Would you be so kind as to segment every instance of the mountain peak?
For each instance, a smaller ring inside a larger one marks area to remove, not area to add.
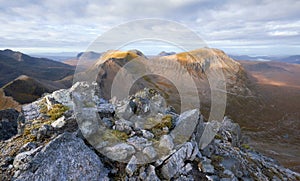
[[[4,49],[6,50],[0,50],[0,54],[7,56],[14,59],[14,60],[19,61],[19,62],[24,61],[23,56],[26,55],[20,52],[16,51],[15,51],[8,49]]]

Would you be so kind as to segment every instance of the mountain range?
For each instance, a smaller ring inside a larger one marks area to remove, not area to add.
[[[0,86],[2,91],[5,95],[13,97],[15,101],[16,101],[22,104],[31,102],[35,100],[40,97],[43,93],[50,92],[62,88],[66,88],[72,84],[72,80],[65,78],[74,74],[75,67],[45,58],[37,58],[29,56],[20,52],[16,52],[6,49],[8,50],[0,50]],[[3,108],[9,105],[8,103],[6,104],[2,104],[0,107]]]
[[[227,104],[225,114],[238,122],[249,141],[250,145],[267,155],[274,157],[284,165],[295,170],[300,170],[299,139],[300,99],[299,91],[300,83],[297,78],[300,73],[300,66],[282,62],[236,61],[219,49],[202,48],[188,52],[178,53],[165,53],[155,57],[148,57],[138,50],[122,51],[110,51],[101,53],[89,52],[81,53],[68,65],[46,59],[31,57],[21,53],[8,50],[1,51],[1,57],[0,61],[5,66],[0,72],[3,77],[2,96],[0,100],[5,103],[1,104],[2,108],[20,108],[20,104],[29,103],[41,97],[43,93],[50,92],[63,88],[71,87],[73,81],[74,65],[78,64],[78,59],[83,68],[74,75],[89,79],[91,73],[97,72],[95,79],[100,89],[99,96],[109,100],[111,96],[111,86],[114,78],[124,65],[135,59],[139,61],[175,61],[186,68],[195,81],[201,103],[200,110],[204,118],[208,119],[211,107],[211,93],[210,86],[206,72],[214,72],[223,71],[225,78],[222,84],[226,85]],[[136,81],[130,89],[130,95],[146,87],[157,89],[166,99],[167,103],[173,107],[178,114],[180,110],[180,95],[174,84],[164,77],[156,75],[146,75]],[[164,70],[166,75],[180,76],[176,69],[169,68]],[[158,69],[162,67],[153,67]]]
[[[231,55],[229,56],[236,60],[260,61],[272,61],[283,62],[296,64],[300,64],[300,55],[282,56],[257,56],[239,55]]]

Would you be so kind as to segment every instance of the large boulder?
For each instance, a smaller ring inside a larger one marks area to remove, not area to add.
[[[85,180],[107,180],[108,171],[103,165],[99,158],[82,140],[71,133],[64,133],[53,140],[48,144],[30,160],[30,166],[24,168],[29,168],[14,179],[19,180]],[[23,158],[24,153],[22,156],[16,156]],[[17,166],[21,165],[16,163]],[[26,157],[29,154],[25,154]]]

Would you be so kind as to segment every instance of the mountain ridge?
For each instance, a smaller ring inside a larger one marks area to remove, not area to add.
[[[246,144],[239,126],[227,117],[222,120],[206,122],[198,109],[189,110],[179,115],[174,112],[165,104],[156,104],[163,101],[163,97],[152,89],[145,89],[114,103],[100,100],[98,96],[91,94],[95,86],[85,82],[77,82],[72,88],[65,90],[59,90],[32,103],[22,107],[23,117],[18,118],[18,134],[6,141],[0,141],[0,174],[0,178],[4,180],[33,180],[38,179],[47,180],[51,179],[60,180],[67,178],[83,180],[97,179],[112,180],[133,179],[145,181],[150,180],[234,180],[300,180],[300,174],[280,166],[276,161],[253,150],[250,146]],[[205,129],[214,130],[218,128],[215,136],[206,147],[201,147],[201,138]],[[90,111],[96,111],[102,119],[98,119],[100,129],[83,124],[90,119],[94,119]],[[58,104],[70,108],[61,110],[60,115],[52,119],[49,110],[56,109]],[[137,124],[131,124],[135,119],[148,120],[138,133]],[[132,104],[131,100],[136,103],[138,112],[132,112],[132,108],[124,109],[125,105]],[[79,116],[73,108],[74,103],[82,107],[83,115]],[[152,162],[143,163],[141,158],[158,158]],[[102,139],[108,140],[108,144],[102,143],[95,147],[94,143]],[[177,131],[184,131],[185,139],[178,137]],[[149,122],[163,120],[163,124],[149,124]],[[92,130],[103,131],[103,136],[93,133]],[[143,109],[146,103],[151,105],[151,110]],[[78,95],[84,90],[86,94]],[[85,116],[85,121],[79,117]],[[94,134],[98,139],[92,139]],[[145,157],[138,156],[143,153]],[[72,95],[77,95],[73,100]],[[124,116],[129,118],[122,120]],[[81,170],[79,175],[77,169]],[[129,160],[124,162],[119,160]]]
[[[55,61],[49,59],[32,57],[25,54],[19,52],[15,52],[11,50],[0,51],[0,74],[2,75],[0,79],[0,88],[4,85],[13,80],[21,75],[27,75],[34,78],[39,79],[51,80],[52,81],[58,80],[63,78],[74,73],[74,67]]]

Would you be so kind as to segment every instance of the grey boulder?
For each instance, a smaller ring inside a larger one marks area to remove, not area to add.
[[[108,175],[108,170],[104,167],[98,156],[87,146],[84,144],[83,140],[77,137],[71,133],[64,133],[53,140],[48,144],[38,153],[34,157],[31,161],[29,166],[27,170],[22,173],[15,179],[18,180],[83,180],[108,180],[107,173]]]

